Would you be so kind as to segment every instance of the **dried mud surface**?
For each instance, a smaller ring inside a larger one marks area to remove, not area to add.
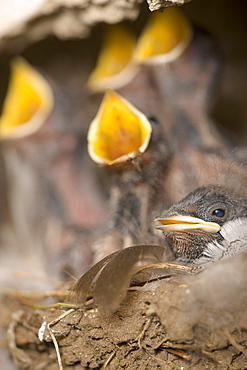
[[[238,370],[247,368],[247,328],[246,305],[247,298],[246,277],[247,255],[241,255],[229,260],[217,263],[197,275],[189,276],[178,276],[151,291],[129,292],[117,312],[106,317],[101,316],[96,310],[75,310],[50,327],[56,338],[64,369],[192,369],[227,369]],[[38,310],[22,309],[13,313],[8,335],[12,355],[19,369],[58,369],[57,357],[47,324],[62,315],[66,311],[60,310]],[[39,329],[44,322],[45,330],[41,342],[38,336]],[[235,276],[231,273],[236,270]]]

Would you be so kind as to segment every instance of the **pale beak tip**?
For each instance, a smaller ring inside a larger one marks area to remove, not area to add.
[[[158,225],[154,226],[155,229],[162,230],[162,226],[159,226]]]

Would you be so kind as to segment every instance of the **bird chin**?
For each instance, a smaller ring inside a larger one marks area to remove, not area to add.
[[[202,256],[203,252],[206,247],[213,239],[212,234],[199,230],[191,230],[187,232],[168,231],[164,234],[168,240],[171,248],[174,253],[176,258],[184,260],[188,262],[193,262]]]

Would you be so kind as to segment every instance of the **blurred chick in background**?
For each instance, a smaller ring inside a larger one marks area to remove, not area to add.
[[[97,196],[93,197],[90,192],[94,188],[90,181],[90,176],[86,175],[87,168],[83,168],[83,158],[79,164],[77,156],[84,151],[78,147],[84,144],[81,138],[74,131],[68,120],[69,112],[66,112],[66,105],[59,101],[62,91],[56,91],[56,84],[52,88],[45,78],[34,69],[23,59],[19,57],[13,60],[9,88],[4,104],[0,121],[0,133],[7,176],[8,186],[8,204],[10,211],[10,223],[2,226],[2,237],[5,248],[13,244],[12,268],[19,268],[23,266],[18,260],[24,259],[26,264],[31,271],[49,271],[55,275],[59,274],[61,266],[55,268],[59,254],[71,246],[74,252],[73,244],[77,245],[76,257],[72,257],[74,264],[77,260],[80,269],[91,264],[92,253],[88,247],[88,235],[83,233],[101,222],[102,216],[102,207],[97,207]],[[67,259],[62,255],[62,264],[66,265]]]

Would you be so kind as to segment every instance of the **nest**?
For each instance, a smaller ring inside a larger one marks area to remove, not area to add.
[[[54,345],[58,347],[58,352],[61,360],[60,369],[189,369],[243,369],[247,367],[246,316],[246,301],[247,297],[246,280],[247,254],[240,254],[231,259],[219,262],[198,273],[191,275],[180,274],[156,287],[146,286],[137,291],[130,291],[115,313],[108,315],[101,315],[96,308],[61,310],[35,310],[25,309],[14,312],[8,332],[8,336],[11,353],[19,369],[58,369],[58,360]]]

